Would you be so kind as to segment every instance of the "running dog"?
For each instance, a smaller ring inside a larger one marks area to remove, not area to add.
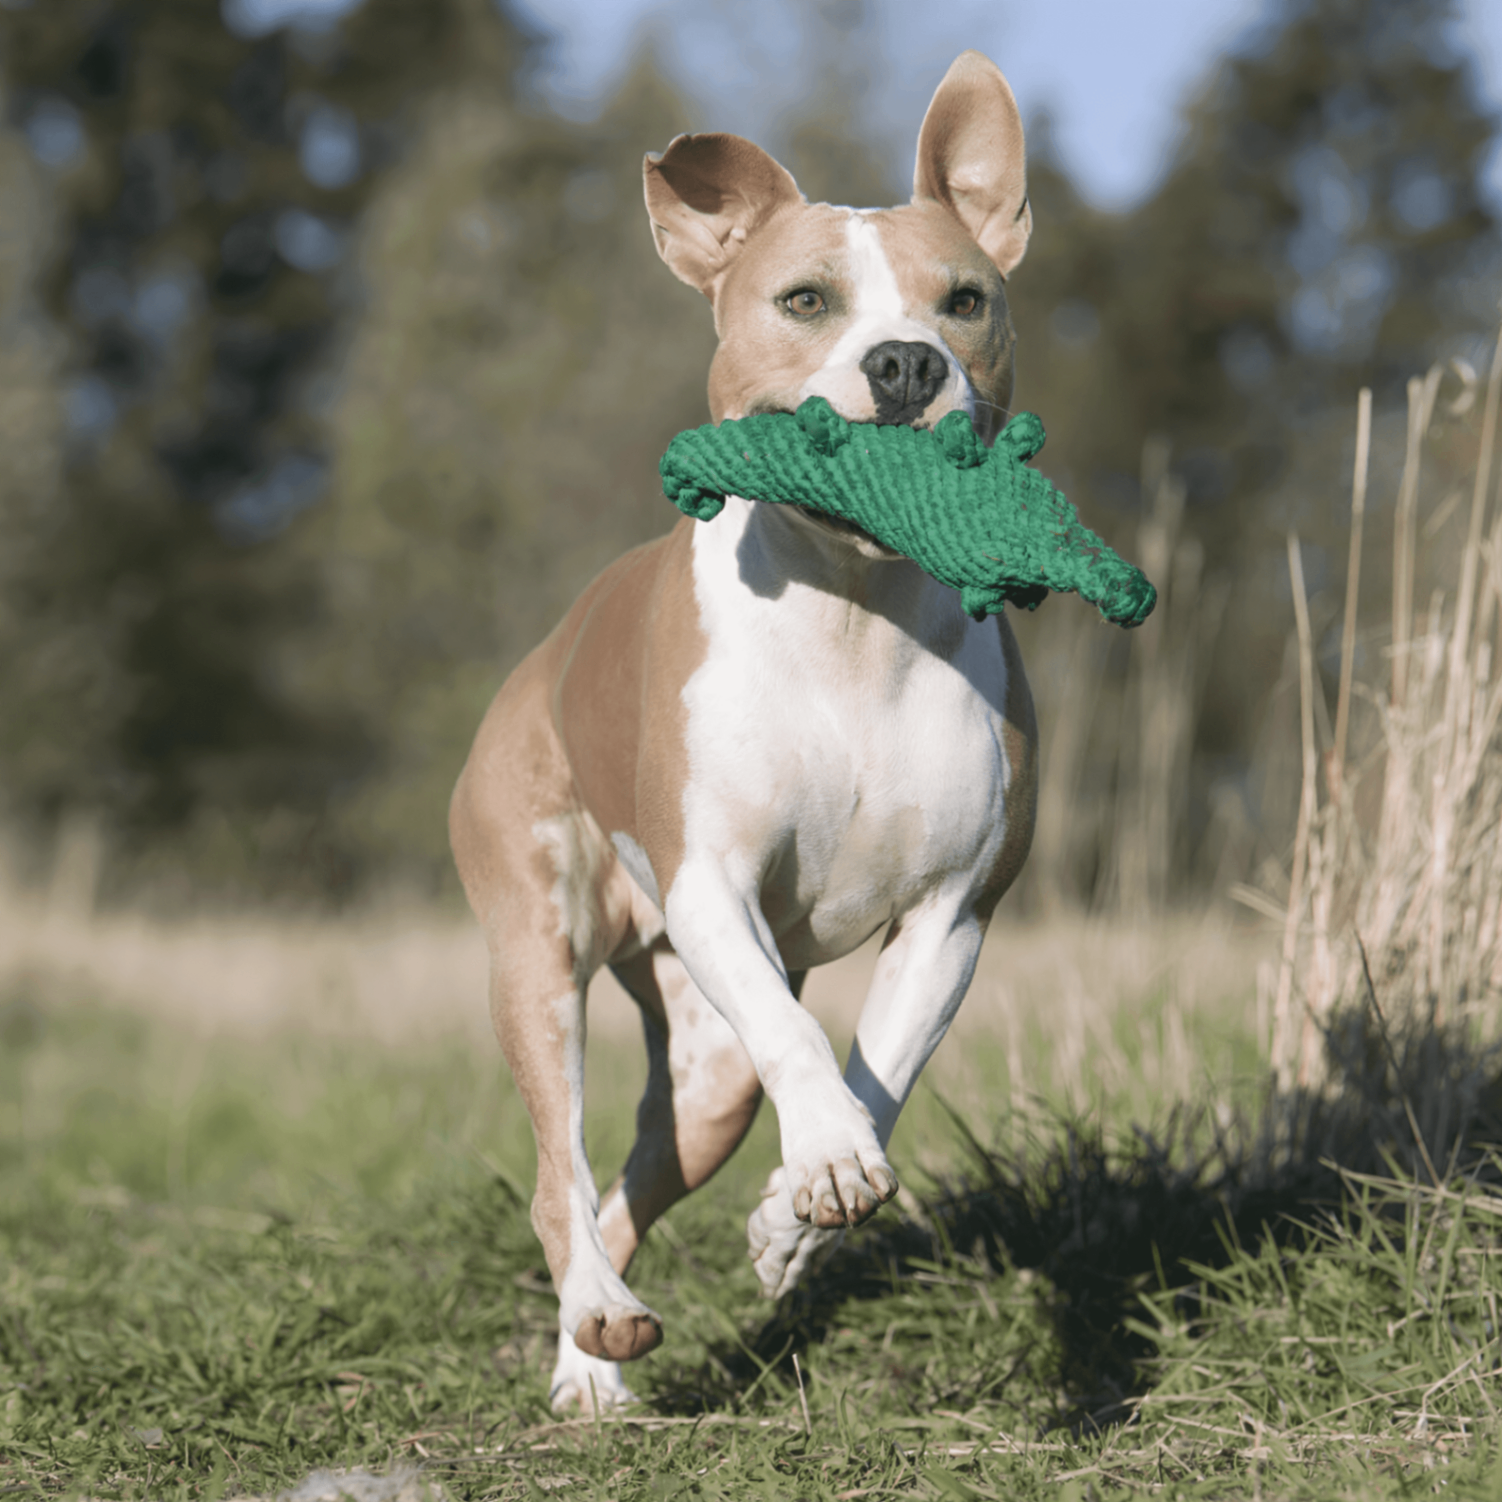
[[[687,520],[608,567],[504,684],[484,720],[452,800],[451,837],[459,872],[488,942],[493,1025],[534,1124],[539,1166],[532,1215],[561,1304],[554,1404],[628,1401],[619,1366],[661,1342],[662,1321],[629,1291],[623,1277],[652,1220],[714,1173],[743,1137],[765,1092],[777,1110],[783,1156],[747,1226],[762,1290],[782,1294],[898,1189],[884,1151],[901,1107],[967,991],[990,916],[1027,857],[1034,822],[1037,764],[1033,701],[1006,617],[971,620],[954,592],[860,530],[807,510],[733,498],[711,524]],[[985,56],[967,51],[944,77],[921,125],[912,202],[889,210],[808,204],[786,169],[750,141],[723,134],[682,135],[644,163],[646,205],[661,259],[711,301],[719,343],[707,384],[714,421],[793,409],[818,394],[850,421],[928,425],[962,409],[989,444],[1004,423],[1012,396],[1014,340],[1003,283],[1023,257],[1031,229],[1021,119],[1005,78]],[[586,985],[606,963],[642,1009],[650,1064],[635,1146],[602,1203],[584,1147],[582,1099]],[[843,1076],[826,1034],[797,1000],[807,970],[848,954],[881,929],[884,943]]]

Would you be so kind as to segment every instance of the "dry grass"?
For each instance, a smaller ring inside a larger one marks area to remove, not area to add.
[[[1364,392],[1359,407],[1350,550],[1335,728],[1330,732],[1316,666],[1298,539],[1290,533],[1289,554],[1299,651],[1302,787],[1274,1012],[1273,1064],[1281,1089],[1318,1085],[1325,1069],[1325,1037],[1341,1002],[1425,1014],[1440,1026],[1463,1020],[1491,1033],[1502,976],[1502,815],[1502,683],[1494,675],[1502,593],[1502,512],[1487,527],[1502,384],[1502,344],[1499,338],[1485,394],[1467,529],[1450,577],[1440,576],[1422,620],[1416,619],[1414,597],[1420,564],[1418,528],[1424,452],[1439,419],[1468,411],[1477,393],[1471,378],[1447,413],[1437,411],[1442,367],[1410,382],[1406,453],[1397,502],[1387,682],[1357,684],[1353,668],[1370,432],[1370,395]],[[1353,695],[1375,706],[1375,733],[1352,753],[1346,744]]]
[[[90,912],[56,882],[47,894],[0,888],[0,991],[26,978],[201,1035],[261,1037],[303,1034],[362,1037],[390,1046],[455,1037],[494,1048],[486,1006],[486,956],[478,929],[470,918],[411,906],[341,919],[292,920],[261,915],[188,917],[172,922],[127,911]],[[1170,918],[1150,924],[1070,914],[1030,923],[997,922],[987,941],[970,995],[931,1069],[930,1081],[961,1099],[1040,1098],[1083,1106],[1105,1094],[1117,1099],[1200,1094],[1215,1067],[1191,1048],[1189,1037],[1207,1025],[1266,1037],[1252,978],[1273,952],[1268,935],[1214,916]],[[878,950],[876,941],[810,977],[804,1000],[838,1041],[851,1037]],[[635,1008],[607,971],[591,987],[591,1034],[609,1044],[638,1034]],[[1005,1090],[993,1076],[997,1055],[1006,1060]]]

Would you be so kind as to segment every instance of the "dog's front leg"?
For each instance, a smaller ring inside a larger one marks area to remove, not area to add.
[[[694,982],[736,1032],[778,1114],[786,1185],[793,1215],[820,1228],[860,1224],[896,1192],[897,1182],[884,1156],[872,1115],[843,1081],[835,1055],[821,1027],[793,996],[774,938],[761,911],[754,880],[737,883],[718,863],[685,861],[669,893],[664,909],[669,937]]]
[[[889,928],[858,1026],[845,1076],[847,1085],[871,1116],[880,1142],[884,1148],[915,1082],[951,1022],[971,982],[986,926],[969,902],[950,898],[904,916]],[[842,1231],[817,1229],[797,1216],[782,1169],[774,1171],[747,1226],[751,1254],[764,1295],[778,1297],[792,1289],[837,1247]]]
[[[937,1045],[943,1039],[971,983],[987,925],[968,902],[944,902],[897,919],[888,931],[857,1027],[845,1077],[851,1089],[873,1115],[881,1142],[888,1142],[904,1103]]]

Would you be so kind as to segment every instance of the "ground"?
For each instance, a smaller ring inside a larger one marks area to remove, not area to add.
[[[1129,1131],[1197,1101],[1204,1109],[1165,1152],[1194,1154],[1193,1136],[1256,1115],[1263,1074],[1254,931],[1178,923],[1149,934],[1074,922],[994,934],[964,1025],[944,1048],[892,1145],[905,1190],[810,1287],[775,1306],[757,1300],[742,1224],[777,1149],[770,1113],[719,1179],[671,1214],[645,1245],[632,1282],[667,1321],[665,1346],[630,1372],[643,1404],[621,1423],[558,1422],[546,1407],[555,1302],[528,1219],[531,1133],[484,1023],[480,967],[469,928],[425,918],[338,927],[90,925],[34,911],[0,945],[0,1492],[128,1497],[276,1495],[321,1469],[425,1467],[422,1477],[456,1497],[796,1497],[1385,1496],[1502,1494],[1497,1445],[1497,1200],[1472,1177],[1349,1180],[1345,1219],[1305,1238],[1262,1239],[1253,1206],[1217,1237],[1182,1230],[1204,1208],[1191,1177],[1147,1166]],[[641,1069],[624,1002],[602,994],[591,1040],[589,1142],[602,1174],[623,1155]],[[843,1047],[864,959],[810,992]],[[1153,1268],[1168,1245],[1201,1246],[1202,1256]]]

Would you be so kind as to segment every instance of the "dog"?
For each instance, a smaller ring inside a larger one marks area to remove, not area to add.
[[[619,1366],[660,1344],[662,1321],[629,1291],[623,1277],[651,1222],[727,1160],[767,1094],[777,1110],[783,1156],[746,1228],[763,1292],[783,1294],[898,1189],[884,1150],[901,1108],[968,989],[989,919],[1029,852],[1036,804],[1036,721],[1019,651],[1004,615],[972,621],[953,592],[863,531],[812,511],[733,498],[711,524],[681,518],[668,535],[624,555],[589,585],[558,627],[510,675],[486,715],[453,797],[449,829],[458,871],[489,945],[492,1022],[533,1123],[539,1164],[532,1215],[561,1305],[554,1406],[630,1401]],[[1014,337],[1003,284],[1023,256],[1031,229],[1021,117],[1003,74],[981,53],[965,52],[943,78],[921,125],[912,202],[880,211],[808,203],[785,168],[749,140],[722,134],[683,135],[644,162],[645,198],[656,246],[668,269],[711,300],[719,342],[707,383],[713,420],[787,411],[818,394],[849,420],[929,426],[956,408],[992,443],[1012,401]],[[606,963],[641,1009],[650,1067],[633,1151],[601,1203],[585,1151],[582,1105],[586,985]],[[827,1036],[797,1000],[807,970],[846,955],[884,928],[882,949],[843,1076]]]

